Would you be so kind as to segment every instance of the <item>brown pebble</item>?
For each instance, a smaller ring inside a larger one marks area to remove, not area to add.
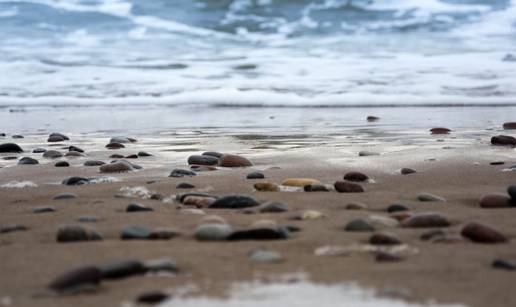
[[[503,128],[508,130],[509,129],[516,129],[516,122],[507,122],[503,124]]]
[[[381,252],[381,251],[376,253],[375,260],[378,262],[398,262],[402,260],[404,259],[399,256],[395,255],[391,253],[385,252]]]
[[[254,184],[254,188],[258,191],[269,192],[278,192],[279,190],[279,186],[274,183],[270,182],[260,182]]]
[[[359,193],[364,192],[364,189],[359,185],[355,183],[348,182],[342,181],[336,181],[334,185],[336,191],[340,193]]]
[[[448,134],[452,131],[450,129],[442,127],[438,127],[430,129],[431,134]]]
[[[488,194],[483,196],[482,196],[479,201],[480,207],[485,208],[505,208],[510,207],[514,205],[510,198],[506,195],[502,194]]]
[[[247,159],[241,156],[235,155],[223,155],[219,160],[218,165],[222,167],[249,167],[254,165]]]
[[[394,245],[401,244],[401,240],[394,235],[389,233],[375,233],[370,237],[369,242],[370,244],[377,245]]]
[[[497,230],[487,225],[476,222],[472,222],[463,227],[461,232],[462,236],[466,237],[474,242],[481,243],[504,243],[508,241],[506,237]]]
[[[365,181],[369,179],[368,176],[362,173],[354,171],[350,172],[349,172],[344,176],[344,180],[356,182],[361,182]]]
[[[400,172],[402,175],[406,175],[416,173],[416,171],[410,168],[402,168]]]

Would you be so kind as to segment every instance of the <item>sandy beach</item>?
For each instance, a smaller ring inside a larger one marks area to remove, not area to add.
[[[355,284],[366,289],[374,289],[377,295],[416,304],[423,303],[460,304],[467,306],[513,306],[516,302],[511,290],[514,271],[492,267],[493,261],[500,259],[509,264],[516,262],[514,208],[482,208],[478,200],[484,195],[498,193],[507,194],[507,188],[516,182],[516,173],[510,167],[516,163],[512,146],[491,146],[490,137],[504,131],[453,131],[449,134],[431,135],[428,129],[416,129],[413,134],[392,143],[388,135],[365,139],[364,143],[347,140],[321,142],[317,139],[288,137],[264,138],[273,145],[263,146],[264,139],[253,134],[237,137],[220,135],[216,141],[188,135],[194,144],[178,140],[174,143],[147,135],[137,136],[137,142],[124,144],[125,148],[113,150],[104,148],[110,139],[96,135],[70,135],[70,140],[54,143],[45,142],[48,135],[37,134],[14,140],[7,135],[1,143],[18,143],[25,153],[3,153],[2,157],[17,156],[17,160],[3,160],[1,170],[1,205],[0,226],[22,224],[27,230],[7,232],[0,234],[0,299],[3,306],[129,306],[142,294],[157,291],[176,297],[181,295],[192,296],[228,297],[231,286],[238,282],[261,281],[267,282],[288,274],[302,274],[311,282],[324,285]],[[53,291],[47,287],[53,280],[73,269],[129,259],[143,262],[168,257],[178,265],[174,274],[137,274],[118,279],[103,279],[93,290]],[[201,205],[197,208],[180,203],[175,196],[189,192],[201,192],[216,197],[238,194],[251,197],[259,203],[279,202],[287,209],[282,212],[258,213],[260,206],[238,209],[216,209]],[[287,239],[259,240],[252,238],[237,240],[200,241],[196,234],[197,226],[226,222],[234,232],[259,227],[283,227],[291,230]],[[195,176],[178,178],[168,177],[173,169],[190,170],[186,159],[206,151],[214,151],[243,156],[254,165],[247,167],[213,167],[214,171],[201,171]],[[85,167],[84,162],[90,160],[110,161],[113,154],[129,155],[145,150],[153,156],[125,160],[144,168],[121,173],[101,173],[102,166]],[[471,221],[491,226],[506,239],[502,244],[475,243],[462,232]],[[64,225],[78,225],[97,231],[103,240],[74,242],[56,242],[57,229]],[[165,240],[121,240],[120,233],[127,225],[144,225],[151,230],[166,229],[170,236]],[[356,183],[364,189],[363,193],[338,193],[332,186],[346,174],[353,171],[365,174],[369,180]],[[86,149],[80,156],[49,159],[31,152],[39,147],[66,153],[70,144]],[[329,192],[305,192],[302,187],[282,185],[288,178],[308,178],[319,181]],[[430,212],[446,219],[446,225],[408,226],[406,219]],[[370,244],[372,235],[387,233],[399,250],[373,249],[379,243]],[[276,252],[282,259],[262,262],[253,260],[249,253],[259,247]],[[103,182],[71,186],[60,183],[74,176],[88,178],[109,177]],[[353,220],[366,220],[375,229],[367,231],[347,231],[343,228]],[[279,192],[256,191],[254,184],[258,182],[276,183]],[[36,165],[16,165],[23,156],[35,157],[40,163]],[[136,203],[154,211],[126,212],[129,203]],[[439,201],[419,201],[420,193],[429,193],[443,199]],[[57,200],[52,198],[63,192],[74,193],[74,198]],[[246,179],[247,174],[258,171],[264,175],[265,179]],[[51,206],[52,212],[34,213],[34,207]],[[78,222],[80,216],[96,216],[97,222]],[[388,208],[394,204],[402,205],[404,211],[389,213]],[[10,187],[25,180],[35,185],[21,188]],[[177,189],[179,183],[191,183],[195,188]],[[71,167],[54,167],[57,161],[67,161]],[[412,168],[416,173],[401,175],[401,168]],[[289,148],[293,142],[302,143],[295,149]],[[362,150],[370,151],[370,155],[358,156]],[[443,233],[427,234],[438,229]],[[432,238],[423,240],[423,233]]]

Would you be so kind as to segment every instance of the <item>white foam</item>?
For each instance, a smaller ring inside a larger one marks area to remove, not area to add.
[[[39,186],[33,182],[29,181],[11,181],[4,184],[0,185],[1,188],[16,188],[20,189],[25,188],[34,188]]]

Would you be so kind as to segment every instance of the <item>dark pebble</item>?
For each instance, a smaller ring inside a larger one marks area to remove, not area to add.
[[[121,261],[116,261],[110,262],[100,266],[100,270],[102,279],[120,279],[136,275],[141,275],[147,272],[146,268],[142,262],[137,260],[123,260]]]
[[[383,233],[376,233],[371,236],[369,240],[369,243],[373,245],[394,245],[401,244],[401,240],[394,235],[393,234]]]
[[[516,201],[516,186],[514,185],[508,187],[507,191],[510,196],[512,200],[512,201]]]
[[[492,267],[494,268],[508,270],[512,270],[510,271],[516,270],[516,264],[515,264],[512,262],[502,259],[495,259],[492,263]]]
[[[344,230],[346,231],[355,232],[365,232],[376,231],[375,227],[368,222],[362,219],[356,219],[349,222],[344,226]]]
[[[261,205],[257,200],[253,198],[248,196],[238,195],[228,195],[230,196],[225,196],[218,199],[208,207],[215,209],[239,209],[253,207]]]
[[[140,157],[146,157],[153,156],[152,154],[142,151],[141,151],[136,154]]]
[[[399,204],[392,204],[387,208],[387,212],[390,213],[405,211],[408,211],[409,209],[409,208],[403,205]]]
[[[421,228],[442,227],[447,227],[451,225],[448,219],[444,216],[440,214],[436,213],[421,213],[410,216],[406,219],[402,221],[401,225],[404,227],[413,228]]]
[[[336,181],[334,185],[336,191],[340,193],[359,193],[364,192],[364,189],[359,185],[354,183],[342,181]]]
[[[503,161],[493,161],[495,162],[490,162],[490,165],[503,165],[506,163]]]
[[[246,178],[249,179],[264,179],[265,177],[263,173],[259,172],[251,172],[253,173],[249,173]]]
[[[33,213],[49,213],[54,212],[56,211],[55,207],[51,206],[39,206],[41,207],[36,207],[32,209]]]
[[[516,129],[516,122],[507,122],[503,124],[503,128],[507,130],[512,129]]]
[[[3,143],[5,144],[0,144],[0,153],[18,153],[23,152],[22,148],[16,144],[12,143]]]
[[[54,196],[53,199],[56,200],[72,199],[78,197],[75,194],[67,192],[62,192],[64,193],[60,193]]]
[[[303,187],[304,191],[307,192],[329,192],[330,190],[325,185],[319,184],[310,184],[312,185],[307,185]]]
[[[194,172],[189,170],[178,169],[174,169],[169,176],[170,177],[180,178],[183,177],[190,177],[198,175]]]
[[[481,243],[504,243],[508,241],[506,237],[497,230],[489,226],[479,223],[475,222],[471,222],[464,226],[461,232],[462,236],[468,238],[474,242]]]
[[[15,139],[22,139],[25,137],[22,135],[13,135],[12,138]]]
[[[430,129],[431,134],[448,134],[452,131],[450,129],[442,127],[437,127],[439,128],[434,128]]]
[[[96,160],[89,160],[85,162],[84,161],[84,166],[89,167],[100,166],[106,164],[105,162]]]
[[[58,137],[62,139],[63,140],[70,140],[69,137],[66,136],[66,135],[59,133],[53,133],[49,135],[49,138],[54,137]]]
[[[416,173],[416,171],[410,168],[402,168],[401,171],[400,171],[402,175],[406,175]]]
[[[376,116],[368,116],[367,119],[368,122],[375,122],[379,120],[380,120],[380,118]]]
[[[188,162],[189,165],[217,165],[219,161],[219,159],[215,157],[206,155],[193,155],[189,157],[187,162]]]
[[[65,291],[73,289],[86,285],[98,285],[102,279],[101,275],[101,271],[96,267],[90,266],[79,268],[67,272],[59,276],[53,281],[49,284],[49,288],[56,291]]]
[[[359,172],[353,171],[354,172],[349,172],[344,176],[344,180],[356,182],[363,182],[369,179],[367,175],[364,174]]]
[[[48,150],[45,150],[47,149],[42,148],[37,148],[35,149],[31,152],[36,153],[43,153]]]
[[[119,143],[110,143],[105,146],[108,149],[118,149],[125,148],[125,146],[123,144]]]
[[[62,182],[63,185],[75,186],[80,185],[87,184],[91,181],[90,180],[89,178],[79,177],[69,177],[71,178],[64,179]]]
[[[109,157],[109,158],[114,159],[120,159],[124,158],[124,156],[119,154],[114,154],[110,156]]]
[[[501,135],[497,135],[499,136],[493,136],[491,139],[491,144],[494,145],[500,145],[504,146],[506,145],[515,146],[516,144],[516,138],[515,138],[511,136]]]
[[[28,227],[25,226],[20,224],[3,224],[5,225],[0,225],[0,233],[7,233],[19,231],[24,231],[28,230]]]
[[[284,228],[279,228],[275,229],[269,228],[258,228],[254,229],[235,231],[229,236],[228,240],[236,241],[237,240],[281,240],[288,239],[289,235],[288,230]]]
[[[134,203],[130,203],[126,208],[126,212],[146,212],[153,211],[153,209],[148,207],[146,207],[140,204]]]
[[[204,152],[202,155],[215,157],[220,159],[224,154],[219,152]]]
[[[62,226],[58,229],[56,237],[57,242],[65,243],[69,242],[90,241],[96,241],[104,239],[99,233],[94,230],[85,228],[85,227],[73,225],[68,225],[66,226]]]
[[[47,150],[49,151],[45,151],[42,156],[45,158],[54,159],[58,158],[63,157],[63,154],[61,152],[54,150]]]
[[[60,161],[56,163],[55,162],[55,167],[68,167],[71,165],[66,161]]]
[[[137,159],[138,157],[138,155],[137,154],[133,154],[131,155],[125,156],[126,159]]]
[[[139,225],[131,225],[123,228],[120,234],[121,239],[124,240],[144,240],[149,239],[149,238],[152,233],[150,229],[145,226]]]
[[[488,194],[483,196],[482,196],[479,201],[480,207],[485,208],[507,208],[516,205],[516,202],[513,202],[510,197],[504,194]]]
[[[176,185],[176,189],[191,189],[195,188],[195,186],[189,183],[183,182],[181,183],[180,183]]]
[[[69,146],[68,149],[69,151],[73,151],[77,152],[84,153],[84,150],[78,147],[74,146]]]
[[[163,292],[157,291],[153,291],[155,292],[147,292],[142,294],[137,297],[136,302],[140,304],[152,304],[152,305],[161,303],[170,298],[170,295],[167,294]]]
[[[38,160],[28,157],[24,157],[20,159],[17,164],[20,165],[34,165],[39,164]]]

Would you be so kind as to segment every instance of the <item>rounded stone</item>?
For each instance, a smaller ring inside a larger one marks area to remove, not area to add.
[[[77,185],[81,185],[90,183],[90,179],[89,178],[79,177],[71,177],[62,181],[62,184],[65,185],[73,186]]]
[[[499,135],[497,136],[493,136],[491,139],[491,143],[492,145],[511,146],[515,146],[516,144],[516,138],[515,138],[511,136],[503,135]]]
[[[447,227],[451,225],[448,219],[444,216],[440,214],[436,213],[422,213],[413,215],[402,221],[402,226],[410,228],[421,228],[442,227]]]
[[[507,130],[512,129],[516,129],[516,122],[507,122],[503,124],[503,128]]]
[[[45,152],[44,152],[42,156],[45,158],[54,159],[58,158],[63,157],[63,154],[60,152],[53,150],[49,150]]]
[[[218,199],[208,207],[210,208],[219,209],[239,209],[258,206],[261,204],[257,200],[251,197],[242,195],[228,195],[230,196],[225,196]]]
[[[105,162],[96,160],[89,160],[84,162],[84,166],[88,167],[101,166],[106,164]]]
[[[369,156],[377,156],[381,154],[377,152],[368,151],[364,150],[365,151],[360,151],[358,154],[358,156],[362,157]]]
[[[85,227],[73,225],[59,226],[56,237],[56,241],[64,243],[69,242],[92,241],[102,240],[102,236],[94,230],[85,228]]]
[[[506,237],[497,230],[487,225],[475,222],[471,222],[465,225],[461,231],[462,236],[469,239],[474,242],[481,243],[504,243],[508,241]]]
[[[210,156],[215,157],[220,159],[224,154],[219,152],[207,151],[209,152],[204,152],[202,155]]]
[[[5,144],[0,144],[0,153],[19,153],[23,152],[22,148],[18,145],[13,143],[3,143]]]
[[[152,232],[148,227],[141,225],[130,225],[125,227],[124,227],[120,233],[120,238],[123,240],[144,240],[149,238],[152,233]]]
[[[139,304],[143,304],[156,305],[165,301],[170,298],[170,295],[160,291],[154,291],[150,292],[146,292],[141,294],[136,298],[136,302]]]
[[[494,259],[492,263],[492,267],[497,269],[501,269],[513,271],[516,270],[516,264],[507,260],[501,259]]]
[[[241,156],[235,155],[224,155],[218,160],[218,165],[222,167],[249,167],[254,165],[247,159]]]
[[[45,150],[47,149],[42,148],[37,148],[35,149],[31,152],[36,153],[43,153],[48,150]]]
[[[121,144],[128,143],[135,143],[137,140],[133,138],[125,137],[112,137],[109,143],[117,143]]]
[[[197,240],[202,241],[218,241],[225,240],[231,235],[233,231],[230,225],[217,223],[215,224],[204,224],[199,226],[195,231],[194,235]]]
[[[118,161],[116,162],[102,165],[99,169],[101,173],[114,173],[127,172],[132,170],[133,169],[132,165],[125,161]]]
[[[189,183],[183,182],[184,183],[180,183],[176,185],[176,189],[191,189],[195,188],[195,186]]]
[[[433,194],[427,193],[421,193],[417,195],[417,199],[422,202],[444,202],[447,200],[444,198]]]
[[[377,233],[372,235],[369,239],[369,243],[373,245],[397,245],[402,243],[400,239],[393,234],[387,233]]]
[[[352,171],[354,172],[349,172],[344,176],[344,180],[355,182],[363,182],[368,180],[369,178],[368,176],[360,172]]]
[[[38,214],[43,213],[51,213],[56,211],[55,207],[51,206],[41,206],[33,208],[32,212]]]
[[[259,212],[264,213],[278,213],[285,212],[289,210],[288,205],[282,203],[276,202],[271,202],[263,204],[259,208]]]
[[[84,150],[78,147],[74,146],[69,146],[68,149],[69,151],[73,151],[77,152],[84,153]]]
[[[513,201],[516,201],[516,185],[512,185],[508,187],[507,191]]]
[[[431,134],[448,134],[452,131],[450,129],[442,127],[436,127],[438,128],[434,128],[430,129]]]
[[[335,190],[340,193],[360,193],[364,192],[364,189],[359,185],[355,183],[348,182],[342,181],[338,181],[334,183]]]
[[[281,184],[281,185],[286,186],[299,187],[303,187],[308,185],[321,184],[321,183],[319,180],[307,178],[287,178],[289,179],[285,179]]]
[[[254,262],[259,263],[278,263],[283,261],[283,258],[279,252],[274,251],[261,248],[259,248],[252,250],[249,254],[249,259]]]
[[[28,157],[24,157],[20,159],[17,164],[20,165],[34,165],[39,164],[38,160]]]
[[[67,272],[59,276],[48,285],[49,288],[56,291],[63,291],[67,290],[76,289],[84,285],[96,285],[100,283],[102,274],[98,268],[93,266],[88,266],[75,269]]]
[[[63,140],[70,140],[69,137],[63,134],[59,133],[53,133],[49,135],[49,138],[59,138]]]
[[[208,207],[216,201],[216,198],[212,197],[196,196],[189,196],[185,197],[182,203],[187,206],[194,206],[198,208],[203,208]]]
[[[513,206],[513,202],[511,200],[507,195],[501,194],[488,194],[483,196],[482,196],[479,201],[480,207],[485,208],[505,208]]]
[[[376,231],[375,227],[365,220],[361,219],[356,219],[349,222],[344,226],[344,230],[346,231],[355,232],[365,232]]]
[[[63,192],[58,194],[53,197],[54,200],[59,200],[72,199],[78,197],[75,194],[67,192]]]
[[[125,148],[125,146],[123,144],[119,143],[110,143],[105,146],[108,149],[118,149]]]
[[[380,118],[376,116],[367,116],[366,120],[369,122],[375,122],[379,120],[380,120]]]
[[[56,135],[52,135],[48,137],[47,142],[62,142],[66,140],[62,137],[63,136]]]
[[[188,162],[189,165],[195,164],[193,165],[208,165],[212,166],[213,165],[217,165],[219,161],[219,159],[215,157],[206,155],[193,155],[189,157],[187,162]]]
[[[125,278],[131,276],[144,274],[147,270],[142,262],[137,260],[120,260],[116,261],[109,262],[104,264],[99,267],[102,275],[102,279],[118,279]]]
[[[169,176],[170,177],[180,178],[183,177],[192,177],[198,175],[194,172],[189,170],[178,169],[174,169]]]
[[[326,185],[318,184],[310,184],[312,185],[307,185],[303,187],[304,191],[307,192],[329,192],[330,190]]]
[[[254,188],[258,191],[267,192],[277,192],[281,189],[279,189],[279,186],[274,183],[270,182],[260,182],[254,184]]]
[[[128,212],[148,212],[153,211],[153,209],[142,205],[137,203],[132,203],[127,206],[125,211]]]
[[[57,167],[68,167],[71,165],[66,161],[58,161],[60,162],[56,162],[54,166]]]
[[[246,179],[251,179],[249,180],[258,179],[264,179],[265,177],[263,173],[259,172],[251,172],[253,173],[249,173],[246,177]]]
[[[345,208],[345,209],[350,210],[363,210],[367,209],[367,205],[363,204],[364,203],[353,202],[352,203],[348,203]]]
[[[144,151],[141,151],[137,153],[137,156],[140,157],[148,157],[153,156],[153,155],[149,153]]]
[[[392,204],[387,208],[387,212],[390,213],[405,211],[408,211],[409,209],[409,208],[401,204]]]

